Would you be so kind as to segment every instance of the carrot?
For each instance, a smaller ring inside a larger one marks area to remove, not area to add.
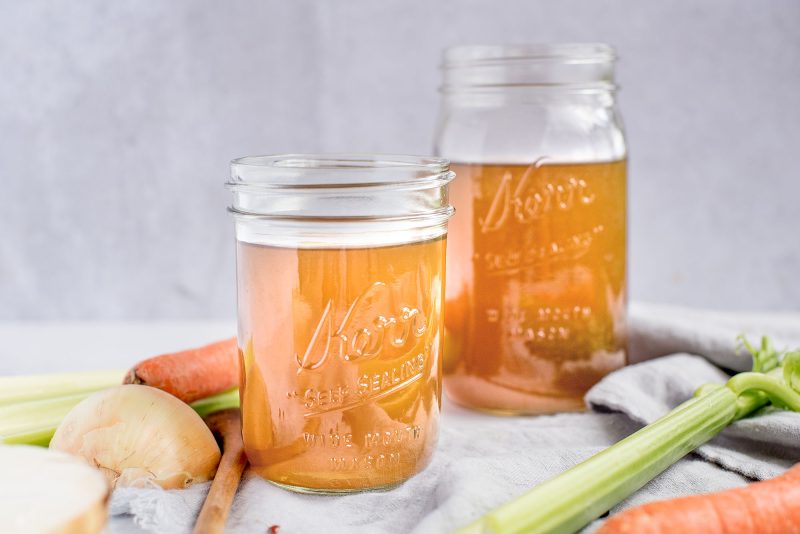
[[[163,390],[188,403],[225,391],[238,385],[240,365],[236,338],[231,338],[201,347],[178,352],[165,354],[144,360],[128,371],[124,380],[125,384],[143,384]]]
[[[652,502],[628,510],[609,518],[597,534],[655,534],[679,532],[683,534],[726,534],[769,534],[800,533],[800,463],[782,475],[776,478],[721,492]]]

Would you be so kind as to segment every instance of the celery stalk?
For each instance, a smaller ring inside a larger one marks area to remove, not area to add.
[[[670,465],[715,435],[733,420],[737,412],[735,394],[727,388],[720,388],[701,397],[688,400],[671,413],[557,477],[537,486],[522,496],[494,510],[460,532],[500,532],[504,533],[541,532],[571,532],[579,529],[643,486]]]
[[[82,400],[91,394],[91,392],[77,394],[49,399],[28,401],[10,405],[0,406],[0,444],[38,444],[49,440],[62,420],[70,410]]]
[[[576,531],[601,515],[700,445],[711,439],[733,421],[750,414],[770,402],[778,406],[800,411],[800,396],[791,386],[800,383],[800,353],[787,354],[781,367],[773,369],[778,363],[776,353],[766,339],[759,350],[753,350],[754,368],[762,372],[740,373],[723,385],[701,387],[696,396],[680,405],[665,416],[558,476],[537,486],[521,496],[493,510],[458,532],[464,534],[493,532],[513,534],[518,533],[556,533]]]
[[[0,407],[10,404],[59,397],[63,397],[81,393],[89,393],[122,383],[125,371],[101,371],[99,372],[87,372],[44,375],[10,376],[0,377]]]
[[[239,390],[236,388],[199,400],[191,404],[192,408],[203,418],[212,413],[226,409],[239,407],[240,403]]]
[[[94,392],[90,391],[66,396],[17,403],[0,407],[0,444],[23,444],[47,446],[61,421],[72,408]],[[191,405],[199,415],[203,417],[220,410],[239,406],[238,389],[234,389],[197,401]]]

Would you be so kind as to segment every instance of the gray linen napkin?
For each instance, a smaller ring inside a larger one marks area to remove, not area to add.
[[[280,525],[280,534],[314,532],[361,534],[381,532],[444,533],[464,525],[491,509],[618,441],[690,397],[697,386],[707,382],[723,382],[728,376],[702,357],[679,354],[633,365],[610,375],[594,387],[585,398],[594,412],[537,417],[495,417],[469,412],[445,402],[440,443],[430,467],[395,490],[338,497],[301,496],[279,489],[256,477],[247,477],[241,485],[228,525],[230,533],[264,533],[271,525]],[[745,484],[749,479],[774,477],[800,458],[800,414],[775,411],[733,424],[716,439],[680,461],[614,509],[611,513],[650,500],[724,489]],[[735,353],[735,335],[748,332],[754,340],[763,333],[773,335],[779,344],[800,346],[800,316],[736,314],[702,312],[657,306],[635,305],[631,309],[631,360],[637,361],[677,352],[701,354],[725,369],[747,369],[750,364],[748,356]],[[111,532],[147,531],[169,533],[190,532],[208,485],[177,491],[119,489],[111,499]],[[599,522],[590,525],[587,531],[595,529]]]
[[[737,371],[750,370],[751,358],[745,353],[736,351],[736,337],[743,333],[756,343],[762,334],[772,337],[778,348],[800,348],[800,313],[751,313],[710,311],[640,303],[632,303],[629,322],[630,331],[629,344],[631,364],[669,354],[686,353],[700,355],[721,367]]]
[[[661,358],[627,367],[608,376],[589,391],[586,397],[587,404],[596,411],[612,411],[625,413],[630,419],[644,425],[654,421],[691,396],[696,388],[705,383],[721,383],[729,379],[727,375],[700,357],[686,354],[679,354]],[[725,430],[716,438],[696,451],[699,456],[752,479],[772,478],[800,460],[800,414],[767,408],[754,417],[738,421]]]

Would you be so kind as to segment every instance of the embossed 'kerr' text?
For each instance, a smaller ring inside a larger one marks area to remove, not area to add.
[[[492,200],[486,215],[478,219],[481,233],[485,234],[499,230],[511,219],[523,224],[531,222],[556,210],[567,211],[577,206],[592,204],[596,199],[585,180],[574,177],[563,177],[550,182],[536,185],[532,184],[535,175],[541,164],[541,160],[537,160],[526,169],[517,179],[514,173],[509,171],[504,174]]]
[[[335,324],[334,319],[336,304],[335,299],[329,299],[314,330],[307,347],[302,356],[297,354],[298,371],[319,369],[330,357],[337,357],[344,361],[353,362],[358,360],[375,358],[389,347],[400,348],[407,346],[410,341],[423,337],[428,329],[426,315],[421,305],[413,306],[401,305],[397,310],[381,309],[375,302],[393,302],[391,288],[385,283],[379,281],[373,283],[349,305],[341,321]],[[424,282],[418,279],[418,301],[424,302]],[[371,317],[370,321],[360,322],[356,319],[366,317]]]

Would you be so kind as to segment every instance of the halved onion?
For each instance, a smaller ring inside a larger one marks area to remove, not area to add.
[[[59,426],[49,447],[81,456],[102,471],[113,486],[145,486],[155,484],[167,489],[184,488],[194,483],[207,481],[214,477],[220,458],[220,449],[210,430],[197,413],[188,405],[171,395],[158,389],[141,385],[121,385],[93,394],[73,408]]]
[[[44,448],[22,445],[0,446],[0,529],[2,533],[22,534],[47,533],[70,534],[93,534],[102,532],[107,518],[107,502],[109,494],[109,485],[100,472],[90,466],[82,459],[65,453]]]

